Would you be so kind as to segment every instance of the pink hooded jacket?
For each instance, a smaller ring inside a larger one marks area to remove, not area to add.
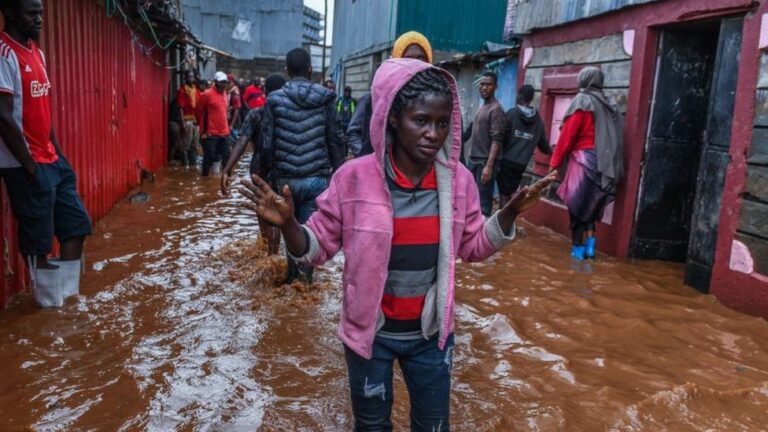
[[[351,161],[342,166],[332,178],[328,189],[317,199],[318,209],[304,226],[310,243],[305,256],[295,258],[306,263],[321,265],[342,249],[345,257],[343,276],[343,302],[339,335],[344,344],[364,358],[371,359],[374,338],[382,322],[381,303],[388,274],[393,226],[392,202],[385,178],[384,163],[387,119],[390,107],[398,91],[417,73],[433,66],[421,61],[409,59],[389,59],[381,65],[375,76],[372,88],[373,113],[370,126],[373,154]],[[436,282],[427,295],[422,320],[422,331],[425,339],[439,332],[439,348],[444,349],[448,336],[453,332],[454,288],[455,264],[457,257],[467,261],[482,261],[514,238],[514,226],[509,237],[503,232],[495,215],[486,220],[481,214],[478,191],[471,174],[459,161],[461,142],[461,111],[455,79],[446,71],[436,68],[443,73],[450,84],[453,100],[451,132],[435,161],[439,200],[440,236]]]

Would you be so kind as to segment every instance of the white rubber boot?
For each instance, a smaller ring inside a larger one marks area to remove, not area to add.
[[[58,266],[60,270],[62,294],[64,300],[70,297],[79,295],[79,288],[82,260],[63,261],[58,258],[49,261]]]
[[[37,260],[35,256],[29,259],[30,278],[32,283],[32,288],[33,296],[38,305],[43,308],[58,307],[63,306],[62,283],[62,274],[61,269],[42,269],[37,267]]]

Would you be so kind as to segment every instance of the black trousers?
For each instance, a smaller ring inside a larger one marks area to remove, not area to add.
[[[221,160],[224,164],[229,158],[230,151],[227,137],[210,136],[210,137],[204,139],[203,144],[203,151],[204,151],[202,167],[202,176],[208,176],[211,167],[216,160]]]
[[[589,231],[595,232],[596,226],[596,221],[586,222],[579,220],[576,216],[571,213],[570,216],[570,227],[572,234],[572,241],[573,245],[580,246],[585,245],[585,233]]]

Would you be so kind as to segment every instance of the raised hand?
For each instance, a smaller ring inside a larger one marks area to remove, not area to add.
[[[499,224],[504,232],[508,232],[511,228],[516,218],[520,213],[524,212],[534,206],[539,201],[544,190],[557,180],[558,171],[552,171],[549,174],[530,186],[523,188],[516,192],[499,213]]]
[[[544,190],[557,180],[558,172],[556,171],[552,171],[532,185],[523,188],[516,192],[504,207],[503,211],[510,211],[517,215],[531,208],[539,201]]]
[[[274,192],[270,186],[257,175],[253,174],[250,180],[245,179],[241,180],[241,184],[240,191],[248,200],[245,205],[253,210],[261,217],[270,223],[279,227],[282,227],[290,222],[295,222],[294,215],[293,203],[290,190],[288,186],[283,187],[282,196]]]

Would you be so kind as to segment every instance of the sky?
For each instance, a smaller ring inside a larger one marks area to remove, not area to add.
[[[333,0],[328,0],[328,15],[327,20],[328,26],[328,44],[332,46],[333,28],[334,5],[335,1]],[[304,4],[309,7],[321,13],[321,15],[324,11],[324,4],[325,0],[304,0]]]

